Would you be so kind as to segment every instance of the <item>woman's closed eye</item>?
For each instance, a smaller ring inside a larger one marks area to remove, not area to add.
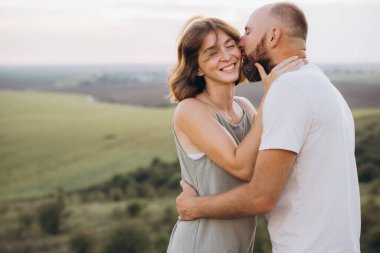
[[[233,48],[237,45],[234,43],[232,45],[232,43],[228,45],[227,44],[227,48]]]
[[[211,50],[209,53],[209,57],[212,57],[217,55],[218,54],[218,50]]]

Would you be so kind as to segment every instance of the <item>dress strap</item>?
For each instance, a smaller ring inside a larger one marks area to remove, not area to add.
[[[245,109],[238,100],[239,99],[234,98],[234,100],[240,107],[243,111],[245,115],[248,119],[251,124],[252,124],[252,120],[249,115]]]

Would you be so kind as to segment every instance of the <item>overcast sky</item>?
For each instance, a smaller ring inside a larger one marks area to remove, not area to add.
[[[174,63],[176,55],[176,41],[180,30],[184,22],[193,15],[202,15],[219,17],[236,26],[242,33],[247,19],[252,11],[264,4],[277,1],[209,0],[192,0],[187,3],[183,1],[163,0],[0,0],[0,65],[17,64],[85,64],[108,63]],[[311,60],[318,63],[380,63],[380,0],[306,0],[294,1],[305,11],[309,24],[308,55]]]

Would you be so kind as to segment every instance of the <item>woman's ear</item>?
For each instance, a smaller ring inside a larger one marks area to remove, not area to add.
[[[278,27],[274,27],[270,33],[268,39],[268,43],[270,48],[273,48],[277,46],[279,42],[282,35],[282,32],[280,28]]]
[[[196,76],[204,76],[204,73],[199,67],[196,74]]]

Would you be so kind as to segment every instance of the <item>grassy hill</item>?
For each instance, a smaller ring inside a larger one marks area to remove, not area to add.
[[[2,91],[0,95],[0,218],[0,252],[18,253],[23,252],[44,252],[49,253],[74,252],[72,244],[73,238],[78,243],[76,247],[80,247],[87,241],[94,246],[94,250],[81,251],[98,253],[110,251],[103,250],[108,243],[119,238],[120,233],[119,226],[129,233],[138,234],[142,226],[150,238],[142,243],[153,246],[152,253],[166,252],[169,236],[177,218],[175,207],[175,197],[179,189],[179,173],[171,130],[172,108],[160,109],[115,105],[97,102],[93,103],[87,101],[85,96],[29,92],[18,92]],[[359,176],[361,180],[362,224],[361,247],[363,252],[373,253],[379,251],[380,222],[378,214],[380,210],[380,176],[379,172],[380,108],[354,110],[356,129],[356,153]],[[261,253],[272,252],[264,218],[260,217],[257,232],[254,252]],[[57,234],[45,232],[41,224],[49,224],[60,205],[60,226]],[[58,186],[66,190],[82,189],[74,192],[57,191]],[[31,197],[35,199],[24,201],[8,201]],[[137,221],[131,225],[126,226],[129,221]],[[122,237],[123,242],[130,240]],[[151,161],[153,157],[161,158]],[[160,160],[173,161],[169,163]]]
[[[172,108],[149,108],[109,104],[98,102],[89,102],[84,95],[69,95],[53,93],[33,92],[0,91],[0,201],[23,198],[37,197],[55,192],[58,187],[67,190],[82,188],[103,182],[118,173],[124,173],[142,166],[147,166],[154,157],[158,157],[163,160],[174,161],[176,157],[172,135]],[[369,133],[366,127],[369,123],[373,124],[380,121],[380,109],[362,109],[354,111],[358,133]],[[358,140],[362,139],[362,135],[358,135]]]
[[[176,156],[171,130],[172,108],[161,109],[115,105],[96,102],[88,102],[84,95],[69,95],[45,93],[27,92],[0,91],[0,200],[40,196],[55,191],[57,187],[67,190],[88,186],[108,179],[116,173],[126,172],[139,166],[146,166],[153,157],[159,157],[164,160],[174,160]]]

